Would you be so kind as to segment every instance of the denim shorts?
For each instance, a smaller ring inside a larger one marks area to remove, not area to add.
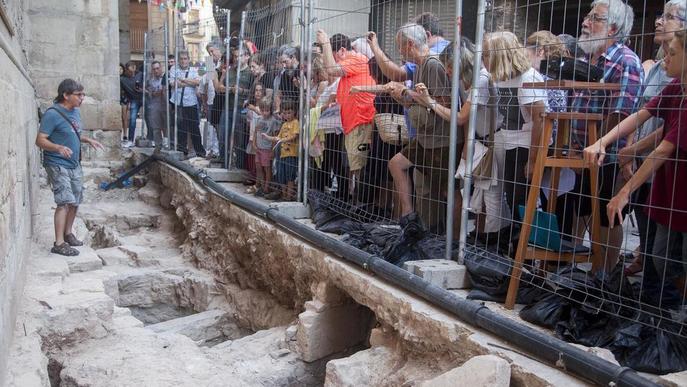
[[[54,200],[57,206],[72,205],[77,206],[82,202],[83,180],[83,175],[81,167],[70,169],[62,166],[50,165],[45,165],[48,177],[48,181],[52,188],[54,196]]]
[[[277,160],[277,179],[279,184],[284,184],[295,181],[298,173],[298,157],[285,157]]]

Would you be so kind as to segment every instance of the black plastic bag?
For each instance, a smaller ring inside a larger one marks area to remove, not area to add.
[[[549,328],[553,328],[558,324],[562,317],[564,318],[568,315],[570,308],[570,303],[562,297],[554,294],[550,294],[539,301],[522,309],[519,314],[522,319],[535,324]]]
[[[590,347],[606,347],[610,345],[614,342],[620,319],[612,317],[602,312],[598,313],[579,306],[580,305],[571,304],[568,310],[568,314],[567,318],[563,319],[556,324],[555,329],[556,335],[560,338],[566,341]]]
[[[498,254],[478,247],[470,246],[465,247],[464,263],[469,277],[474,288],[482,291],[491,296],[501,296],[507,293],[513,261]]]
[[[657,329],[643,326],[643,330],[648,330],[653,333],[646,336],[639,345],[627,353],[621,363],[623,365],[638,371],[662,375],[664,374],[683,371],[687,369],[687,339]]]

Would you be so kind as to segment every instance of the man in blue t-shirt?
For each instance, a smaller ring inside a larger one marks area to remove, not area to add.
[[[51,252],[67,256],[74,256],[80,253],[71,246],[82,246],[83,242],[78,240],[72,232],[72,228],[78,207],[82,200],[83,176],[80,164],[80,142],[88,144],[95,149],[104,149],[99,142],[87,137],[81,137],[82,126],[79,109],[85,95],[81,84],[71,79],[64,79],[58,87],[58,95],[54,101],[54,105],[46,110],[41,120],[39,132],[36,139],[36,145],[43,150],[43,163],[48,175],[48,179],[53,191],[56,208],[54,217],[55,239]]]

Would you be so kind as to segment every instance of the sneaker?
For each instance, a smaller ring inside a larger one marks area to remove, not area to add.
[[[279,191],[275,191],[265,195],[264,198],[268,200],[280,200],[281,198],[281,192]]]
[[[124,148],[129,148],[133,147],[134,144],[130,141],[126,140],[124,141],[123,141],[121,145],[123,149]]]
[[[261,189],[263,188],[260,188],[256,190],[254,194],[257,197],[263,197],[265,196],[265,192]]]
[[[426,229],[418,214],[413,212],[400,218],[399,222],[401,227],[401,234],[394,243],[390,244],[383,252],[383,256],[389,263],[396,264],[409,249],[424,237],[426,233]]]
[[[79,251],[70,246],[67,242],[64,242],[60,245],[56,245],[56,244],[51,248],[51,252],[57,254],[65,256],[75,256],[79,255]]]
[[[403,232],[403,236],[409,238],[419,240],[423,238],[427,231],[420,217],[416,212],[413,212],[400,218],[399,223]]]
[[[255,186],[249,186],[251,187],[246,188],[246,193],[253,194],[255,194],[257,192],[257,188],[256,190]]]
[[[68,244],[73,247],[76,246],[83,246],[83,241],[78,240],[75,236],[75,235],[71,233],[64,236],[64,241]]]

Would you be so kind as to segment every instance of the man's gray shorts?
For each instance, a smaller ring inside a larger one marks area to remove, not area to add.
[[[83,178],[83,174],[80,166],[74,169],[69,169],[61,166],[49,165],[45,165],[49,182],[52,188],[55,202],[57,206],[72,205],[77,206],[82,202]]]

